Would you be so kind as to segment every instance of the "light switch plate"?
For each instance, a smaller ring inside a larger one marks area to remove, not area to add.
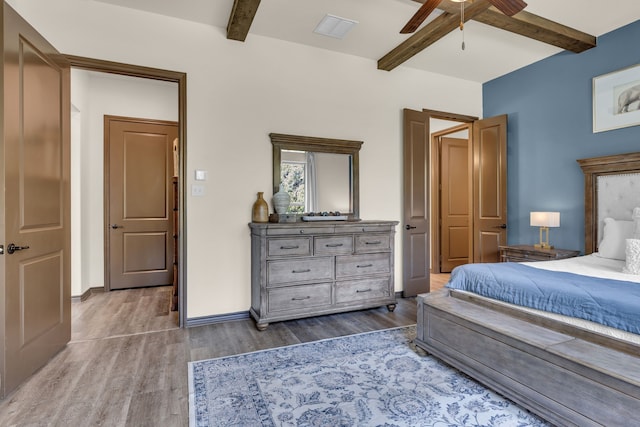
[[[207,179],[207,171],[205,170],[195,170],[195,175],[194,179],[198,181],[206,181]]]

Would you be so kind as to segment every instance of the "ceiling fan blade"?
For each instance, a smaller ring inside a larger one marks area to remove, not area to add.
[[[523,0],[489,0],[489,2],[503,13],[508,16],[512,16],[519,12],[523,10],[527,5]]]
[[[440,4],[441,0],[426,0],[424,3],[400,31],[401,34],[411,33],[415,31],[437,7]]]

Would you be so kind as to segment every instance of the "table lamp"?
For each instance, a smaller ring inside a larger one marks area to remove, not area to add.
[[[544,249],[554,249],[549,243],[549,227],[560,227],[560,212],[530,212],[530,226],[535,226],[540,227],[540,242],[533,247]],[[543,232],[547,235],[543,241]]]

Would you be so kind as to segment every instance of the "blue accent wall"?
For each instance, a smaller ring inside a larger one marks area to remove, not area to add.
[[[538,228],[529,226],[529,211],[560,211],[560,228],[550,229],[550,243],[559,248],[584,250],[584,180],[577,159],[640,151],[640,125],[597,133],[592,133],[592,78],[635,65],[640,64],[640,20],[631,24],[599,37],[596,47],[580,54],[563,52],[483,84],[483,116],[487,117],[508,114],[508,208],[508,244],[533,244],[539,240]]]

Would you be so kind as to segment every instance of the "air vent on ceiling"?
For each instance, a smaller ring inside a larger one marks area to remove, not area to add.
[[[328,14],[327,14],[316,27],[314,31],[315,33],[339,39],[343,39],[346,35],[359,21],[356,21]]]

